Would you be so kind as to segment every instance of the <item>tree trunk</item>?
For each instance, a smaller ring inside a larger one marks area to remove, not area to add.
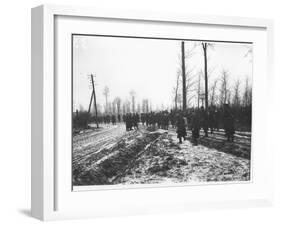
[[[208,74],[207,59],[207,43],[202,43],[204,52],[204,65],[205,81],[205,108],[207,112],[208,109]]]
[[[182,106],[183,111],[187,110],[186,109],[186,82],[185,65],[185,53],[184,42],[183,40],[181,44],[182,66],[182,93],[183,97],[182,98],[183,103]]]

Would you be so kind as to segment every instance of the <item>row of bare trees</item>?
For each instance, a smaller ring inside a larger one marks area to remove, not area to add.
[[[195,44],[191,46],[186,46],[185,42],[181,42],[181,55],[179,56],[181,63],[176,75],[176,84],[174,88],[173,87],[173,91],[174,99],[173,97],[174,105],[175,109],[186,109],[190,104],[193,99],[194,99],[195,95],[194,93],[195,89],[196,80],[195,76],[194,71],[195,68],[190,68],[189,65],[189,61],[191,58],[195,53],[196,44]]]
[[[236,106],[250,106],[252,99],[252,89],[250,81],[248,77],[243,81],[238,80],[233,83],[230,77],[230,73],[226,70],[222,70],[221,75],[217,75],[215,80],[209,85],[210,76],[213,72],[214,68],[208,68],[208,50],[216,48],[214,44],[203,42],[202,43],[196,42],[187,42],[181,41],[181,57],[180,61],[181,63],[176,75],[176,83],[173,89],[173,96],[174,108],[177,109],[186,110],[186,108],[195,107],[195,103],[197,98],[197,107],[204,106],[207,110],[209,106],[221,106],[227,103],[228,104]],[[204,66],[205,67],[197,72],[192,68],[190,66],[189,61],[195,53],[195,48],[202,46],[202,51]],[[246,58],[251,52],[251,48],[247,48],[245,56]]]
[[[211,76],[215,69],[208,67],[209,56],[207,51],[215,49],[215,45],[210,43],[202,42],[187,42],[181,41],[181,47],[180,66],[176,75],[176,83],[173,89],[173,96],[174,108],[180,110],[184,111],[189,108],[198,108],[202,106],[208,111],[210,106],[215,107],[220,111],[222,111],[224,105],[229,104],[233,114],[237,121],[238,126],[248,131],[251,127],[252,101],[252,86],[251,81],[248,76],[242,81],[238,79],[234,82],[231,78],[232,74],[226,69],[219,72],[221,74],[216,74],[215,79],[210,80]],[[195,53],[195,48],[202,48],[202,61],[204,62],[204,66],[197,71],[190,67],[190,59]],[[246,52],[244,57],[247,58],[251,61],[251,57],[248,56],[252,54],[252,48],[247,46]]]
[[[209,94],[210,104],[212,106],[222,106],[225,104],[230,104],[231,106],[238,107],[247,107],[251,106],[252,100],[252,87],[250,83],[250,80],[247,76],[244,81],[242,81],[238,79],[233,83],[230,82],[230,74],[227,70],[223,70],[220,78],[214,80],[213,84],[211,85]]]
[[[100,105],[98,107],[98,111],[100,115],[103,114],[115,114],[120,115],[128,113],[146,113],[152,110],[151,104],[149,100],[147,99],[142,99],[142,101],[137,103],[136,98],[136,93],[133,89],[129,93],[129,98],[123,100],[119,97],[115,97],[111,102],[109,96],[110,91],[108,87],[106,85],[103,91],[103,92],[105,98],[105,102],[104,109],[103,111]]]
[[[248,77],[246,77],[244,81],[238,80],[231,83],[230,74],[227,70],[223,70],[220,77],[214,80],[210,85],[207,92],[208,96],[208,106],[215,106],[219,107],[225,104],[229,104],[233,106],[250,106],[252,101],[252,86]],[[190,85],[186,85],[186,102],[187,108],[194,107],[206,106],[206,101],[202,101],[206,99],[206,91],[203,91],[202,84],[203,73],[201,70],[197,75],[197,80],[194,79],[195,76],[189,78],[188,76],[189,80],[193,79],[193,82],[187,83]],[[182,90],[180,86],[181,81],[180,77],[181,73],[179,72],[176,78],[176,84],[173,89],[174,101],[174,108],[183,110],[183,105]],[[194,104],[196,99],[197,97],[197,105]]]

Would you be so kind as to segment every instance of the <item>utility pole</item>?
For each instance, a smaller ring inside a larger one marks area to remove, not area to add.
[[[182,96],[183,102],[183,111],[187,110],[186,109],[186,81],[185,64],[185,50],[184,41],[181,42],[181,47],[182,63],[182,90],[183,98]]]
[[[90,114],[91,107],[93,96],[94,95],[93,90],[91,96],[91,97],[88,109],[88,114]]]
[[[94,98],[95,116],[95,119],[97,127],[98,128],[99,128],[98,119],[97,109],[96,100],[95,86],[93,76],[93,74],[90,75],[91,77],[92,91],[91,98],[88,110],[88,114],[90,114],[91,106],[93,98]]]
[[[99,128],[98,119],[97,107],[96,100],[95,86],[93,76],[91,73],[91,79],[93,90],[94,101],[95,111],[95,115],[97,128]]]

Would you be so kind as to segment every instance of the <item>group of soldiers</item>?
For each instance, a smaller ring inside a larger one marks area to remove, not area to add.
[[[114,114],[111,115],[108,114],[98,117],[98,122],[101,123],[105,124],[109,124],[111,123],[115,125],[117,122],[121,122],[122,120],[120,119],[122,119],[120,114],[117,115],[117,116]]]
[[[123,121],[125,122],[126,126],[126,130],[129,131],[133,129],[138,129],[138,124],[140,120],[140,117],[138,113],[128,113],[123,116]]]
[[[147,125],[146,126],[155,128],[157,124],[157,126],[158,128],[168,130],[168,128],[170,120],[170,113],[167,111],[162,111],[160,112],[155,112],[145,113],[141,114],[141,120],[143,125]]]
[[[126,130],[129,131],[134,129],[138,129],[139,122],[148,127],[157,128],[168,130],[169,125],[176,129],[178,138],[180,143],[186,139],[187,134],[186,130],[191,130],[194,144],[197,146],[201,128],[204,132],[204,136],[208,137],[209,130],[211,134],[216,130],[220,130],[219,129],[222,124],[228,141],[233,141],[234,137],[234,119],[233,115],[228,104],[225,104],[223,108],[219,109],[213,106],[208,108],[208,111],[202,107],[198,109],[194,108],[189,109],[185,111],[178,111],[176,110],[144,113],[139,114],[137,113],[128,113],[122,116],[120,114],[116,115],[105,115],[99,118],[100,123],[110,123],[114,124],[119,123],[123,121],[126,125]]]
[[[204,136],[208,138],[208,133],[210,129],[211,134],[216,130],[218,131],[221,123],[222,124],[225,132],[225,135],[228,141],[234,141],[234,135],[235,131],[234,124],[234,117],[232,113],[228,104],[225,104],[223,109],[220,111],[214,107],[210,107],[207,112],[202,106],[200,109],[192,109],[188,114],[180,113],[177,114],[176,125],[179,142],[182,143],[182,139],[186,139],[186,127],[192,131],[192,136],[194,144],[197,145],[198,143],[198,139],[200,135],[201,128],[204,132]]]

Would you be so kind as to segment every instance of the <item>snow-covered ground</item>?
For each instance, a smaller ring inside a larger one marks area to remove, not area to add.
[[[188,139],[179,145],[175,129],[169,128],[169,131],[160,129],[152,130],[141,125],[139,130],[135,130],[127,132],[123,124],[118,124],[114,126],[103,126],[103,128],[87,132],[74,136],[73,141],[73,185],[80,185],[122,184],[140,184],[163,183],[171,182],[176,183],[184,182],[187,183],[217,181],[246,181],[250,179],[250,150],[251,136],[248,134],[236,134],[234,143],[227,142],[222,131],[215,132],[214,134],[210,134],[208,138],[201,136],[198,146],[194,146],[191,141],[190,132],[188,134]]]

